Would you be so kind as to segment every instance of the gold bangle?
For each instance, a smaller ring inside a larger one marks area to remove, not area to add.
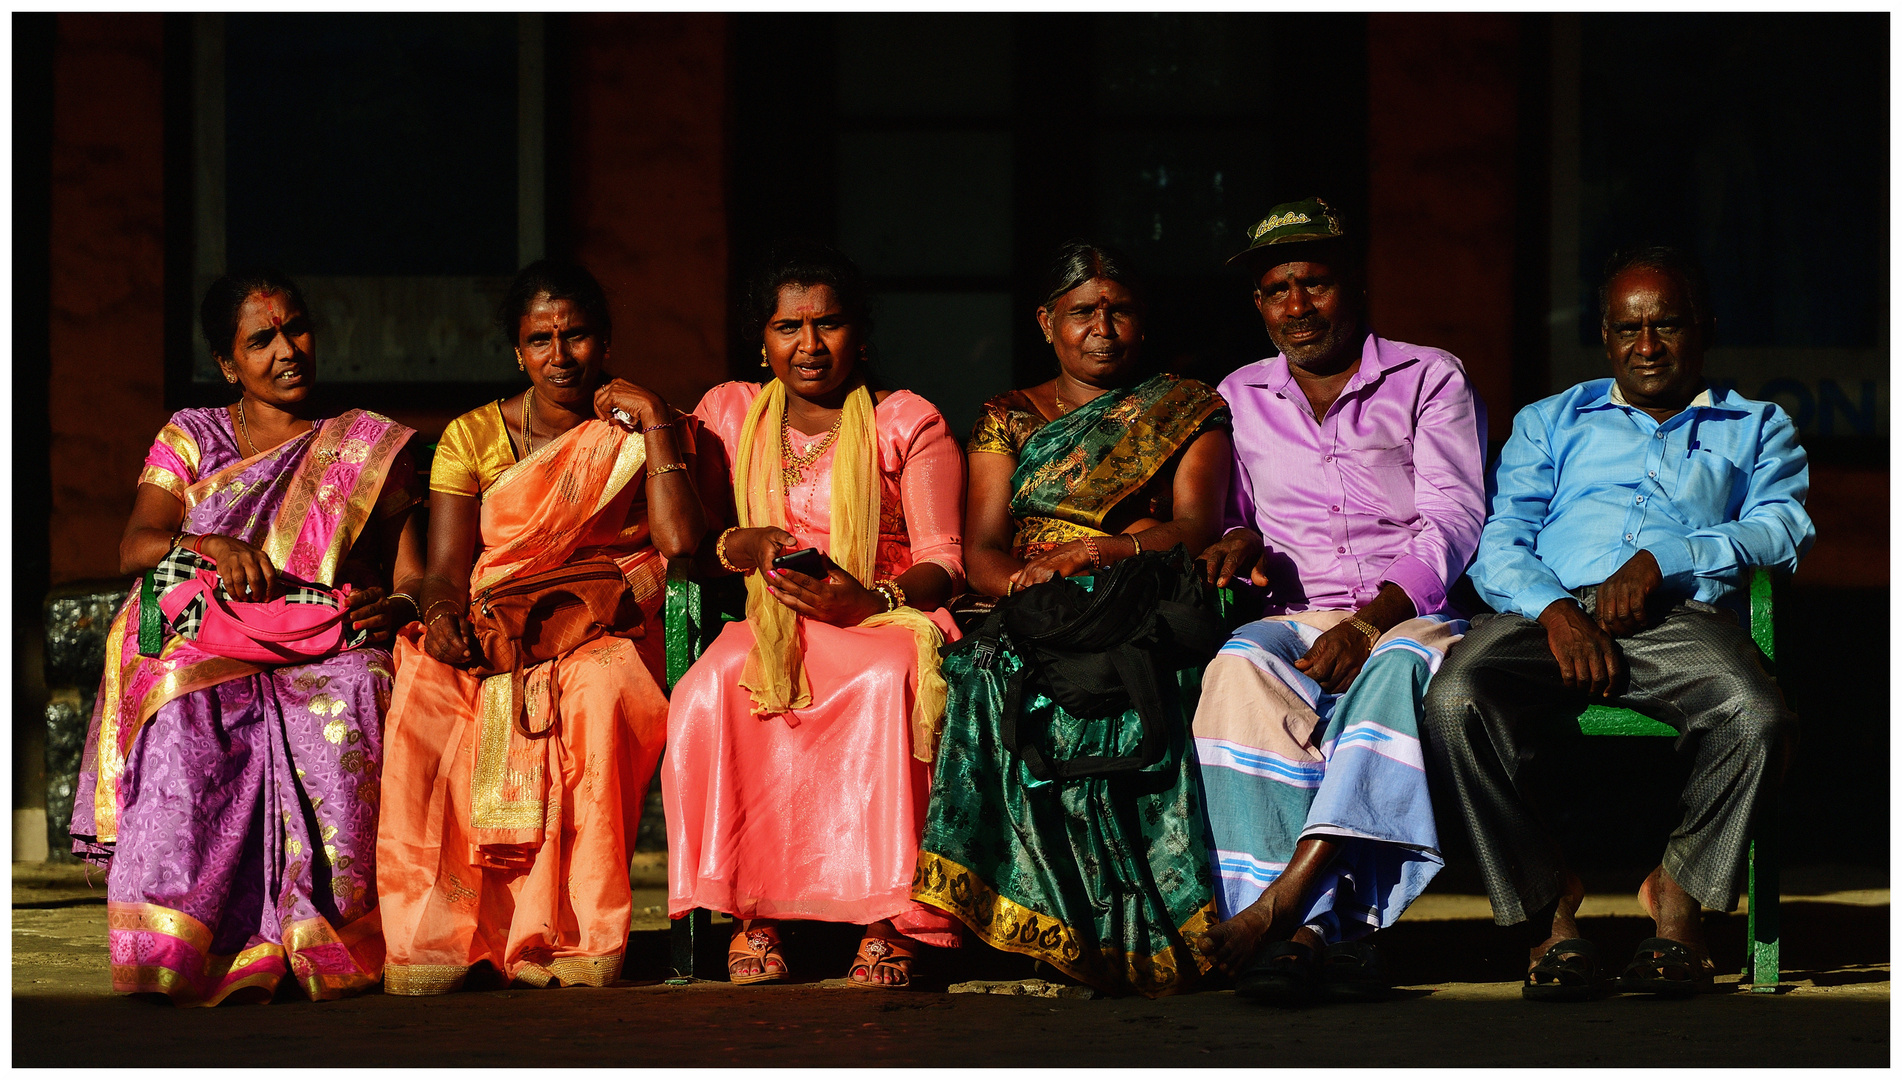
[[[737,574],[743,574],[747,572],[730,562],[726,556],[725,549],[727,541],[733,532],[739,531],[739,527],[735,526],[727,529],[721,533],[716,542],[715,554],[720,565],[729,572]]]
[[[906,605],[906,596],[902,587],[898,585],[895,579],[888,578],[875,583],[874,590],[885,596],[887,603],[887,612],[894,611],[898,608]]]
[[[386,599],[392,600],[399,599],[407,601],[415,612],[419,617],[421,613],[415,597],[405,592],[391,592]]]
[[[429,613],[435,612],[437,608],[447,605],[451,610],[444,614],[455,615],[460,614],[454,601],[446,600],[438,600],[423,615],[426,628],[433,627],[434,622],[444,616],[438,615],[431,618]]]
[[[1382,632],[1372,624],[1360,618],[1356,615],[1348,620],[1348,625],[1360,631],[1367,637],[1370,650],[1377,642]]]
[[[1139,540],[1135,534],[1125,534],[1127,538],[1131,540],[1134,547],[1133,555],[1140,555],[1143,551]]]
[[[648,472],[648,480],[669,472],[686,470],[687,466],[684,462],[675,462],[650,469]]]

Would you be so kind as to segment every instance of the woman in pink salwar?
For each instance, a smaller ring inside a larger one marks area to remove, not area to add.
[[[860,368],[867,324],[863,281],[849,259],[825,247],[801,246],[776,252],[747,296],[748,338],[759,336],[767,384],[732,382],[710,389],[695,410],[704,477],[717,471],[733,480],[730,501],[709,494],[709,516],[733,519],[703,554],[702,568],[747,576],[747,619],[729,625],[675,688],[670,709],[663,787],[669,842],[670,912],[677,916],[699,907],[730,913],[737,923],[729,953],[729,977],[738,984],[788,978],[775,925],[782,919],[864,924],[865,934],[846,974],[855,986],[907,987],[916,944],[956,946],[957,921],[910,898],[944,696],[937,649],[956,630],[943,606],[963,585],[959,520],[964,486],[960,451],[937,408],[910,392],[871,391]],[[773,566],[775,557],[814,547],[828,557],[823,578]]]

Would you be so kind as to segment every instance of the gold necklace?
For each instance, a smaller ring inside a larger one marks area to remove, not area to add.
[[[789,413],[783,413],[781,426],[782,472],[783,487],[790,488],[797,485],[801,480],[805,469],[817,461],[837,437],[843,421],[843,407],[839,416],[823,438],[803,454],[797,454],[791,449]]]
[[[259,452],[248,433],[248,426],[246,419],[242,396],[237,404],[237,411],[240,430],[245,442],[250,448],[251,455],[256,456]]]
[[[522,418],[523,440],[523,457],[526,458],[532,450],[532,438],[531,417],[533,401],[533,390],[532,386],[525,391]]]

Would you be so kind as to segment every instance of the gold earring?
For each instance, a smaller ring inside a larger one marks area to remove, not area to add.
[[[762,345],[761,350],[762,359],[760,365],[763,368],[769,368],[770,364],[767,355],[767,349],[765,345]]]

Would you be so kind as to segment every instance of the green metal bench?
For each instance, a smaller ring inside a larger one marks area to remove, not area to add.
[[[669,566],[664,606],[667,688],[669,695],[690,666],[712,642],[727,622],[744,619],[745,592],[743,578],[731,577],[703,583],[688,577],[688,560],[679,560]],[[699,908],[671,921],[671,949],[673,970],[677,979],[704,979],[712,977],[711,965],[701,962],[700,954],[706,950],[705,942],[712,938],[711,913]]]
[[[1779,893],[1780,889],[1776,793],[1770,793],[1759,806],[1748,858],[1748,905],[1746,949],[1742,977],[1751,983],[1753,993],[1775,993],[1780,973]],[[1676,737],[1678,732],[1668,725],[1631,709],[1591,704],[1577,716],[1578,729],[1587,736],[1637,736]],[[1773,585],[1771,571],[1758,567],[1751,574],[1748,629],[1773,676],[1775,672],[1775,640],[1772,602]]]

